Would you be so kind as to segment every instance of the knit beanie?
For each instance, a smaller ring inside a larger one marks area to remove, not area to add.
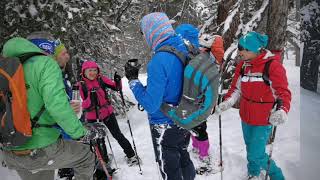
[[[55,54],[54,53],[55,45],[55,40],[52,35],[48,32],[44,31],[37,31],[28,35],[27,38],[29,40],[34,44],[47,53],[51,55]]]
[[[257,54],[260,52],[261,48],[265,48],[267,46],[268,42],[268,36],[263,34],[258,33],[254,31],[252,31],[248,33],[240,38],[239,43],[239,45],[243,47],[243,48],[248,50]]]
[[[142,18],[141,23],[141,30],[149,47],[151,47],[153,51],[154,50],[156,49],[157,45],[159,45],[159,44],[167,39],[175,33],[173,28],[171,24],[172,23],[169,19],[165,13],[159,12],[155,12],[147,15]]]

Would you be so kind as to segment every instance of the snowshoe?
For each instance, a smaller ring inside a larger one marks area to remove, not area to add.
[[[110,179],[105,173],[103,170],[97,169],[95,173],[94,174],[93,180],[108,180]],[[112,168],[111,168],[107,168],[109,174],[112,178],[113,173],[117,170]]]
[[[206,175],[213,174],[223,171],[223,167],[219,166],[219,164],[217,163],[212,163],[211,157],[209,156],[208,156],[204,158],[199,158],[199,166],[200,167],[196,168],[196,174],[202,175]]]
[[[74,172],[72,168],[62,168],[64,169],[59,169],[58,172],[58,174],[60,178],[65,178],[65,176],[67,180],[72,180],[73,176],[74,176]]]
[[[142,164],[142,162],[140,158],[141,157],[139,157],[136,155],[130,158],[126,157],[126,159],[128,166],[131,166],[129,167],[136,165],[138,165],[138,163]]]
[[[259,180],[261,179],[257,176],[248,175],[248,176],[247,180]]]

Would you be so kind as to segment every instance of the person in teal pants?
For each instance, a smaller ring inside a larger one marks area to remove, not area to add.
[[[248,165],[248,180],[259,180],[261,169],[268,171],[271,180],[283,180],[285,179],[280,168],[276,166],[275,162],[271,159],[270,168],[268,168],[268,163],[269,157],[266,153],[266,146],[272,129],[272,125],[275,126],[285,123],[288,119],[287,113],[289,112],[291,99],[291,93],[288,87],[288,83],[285,69],[281,63],[281,51],[267,50],[266,47],[268,43],[268,36],[252,31],[240,37],[238,45],[238,54],[241,59],[237,65],[230,89],[224,97],[224,101],[217,106],[214,114],[218,114],[230,108],[239,100],[240,104],[239,112],[242,122],[243,137],[246,145]],[[277,105],[275,109],[273,107]],[[269,66],[269,68],[264,69]]]

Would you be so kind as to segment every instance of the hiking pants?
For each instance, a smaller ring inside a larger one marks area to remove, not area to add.
[[[107,127],[112,135],[117,141],[122,148],[127,157],[130,158],[134,156],[135,154],[135,153],[130,143],[122,133],[120,129],[116,118],[113,112],[110,116],[103,120],[104,123]]]
[[[178,127],[174,125],[150,125],[151,132],[154,149],[155,153],[156,161],[157,162],[163,179],[166,180],[193,180],[195,177],[195,169],[187,150],[189,144],[190,138],[190,133],[186,130]]]
[[[65,141],[61,139],[58,139],[57,142],[46,147],[37,149],[33,151],[30,155],[26,155],[16,156],[13,152],[9,151],[4,151],[4,157],[5,161],[10,169],[15,169],[21,178],[23,180],[54,180],[54,170],[61,168],[73,168],[74,170],[75,178],[78,180],[89,180],[93,177],[95,162],[95,156],[91,151],[89,145],[82,144],[75,141]]]
[[[247,155],[248,164],[247,165],[249,175],[258,176],[260,175],[260,170],[262,169],[267,170],[267,164],[269,157],[267,153],[266,152],[266,145],[268,141],[270,134],[272,130],[272,126],[256,126],[250,125],[242,121],[242,128],[244,140],[246,145]],[[271,180],[284,180],[284,177],[280,168],[276,166],[275,162],[271,159],[269,173]]]

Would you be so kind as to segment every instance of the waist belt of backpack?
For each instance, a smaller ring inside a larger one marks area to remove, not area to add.
[[[248,98],[242,95],[241,97],[246,100],[250,102],[250,103],[254,103],[263,104],[272,103],[273,105],[274,101],[270,102],[256,101]]]
[[[24,156],[31,155],[36,152],[36,149],[32,149],[34,150],[12,150],[11,152],[17,156]]]
[[[55,124],[51,125],[43,124],[39,124],[38,121],[41,116],[45,110],[45,105],[43,105],[40,110],[36,115],[35,117],[31,119],[32,127],[33,128],[41,128],[39,127],[53,128],[54,125],[57,125]]]

